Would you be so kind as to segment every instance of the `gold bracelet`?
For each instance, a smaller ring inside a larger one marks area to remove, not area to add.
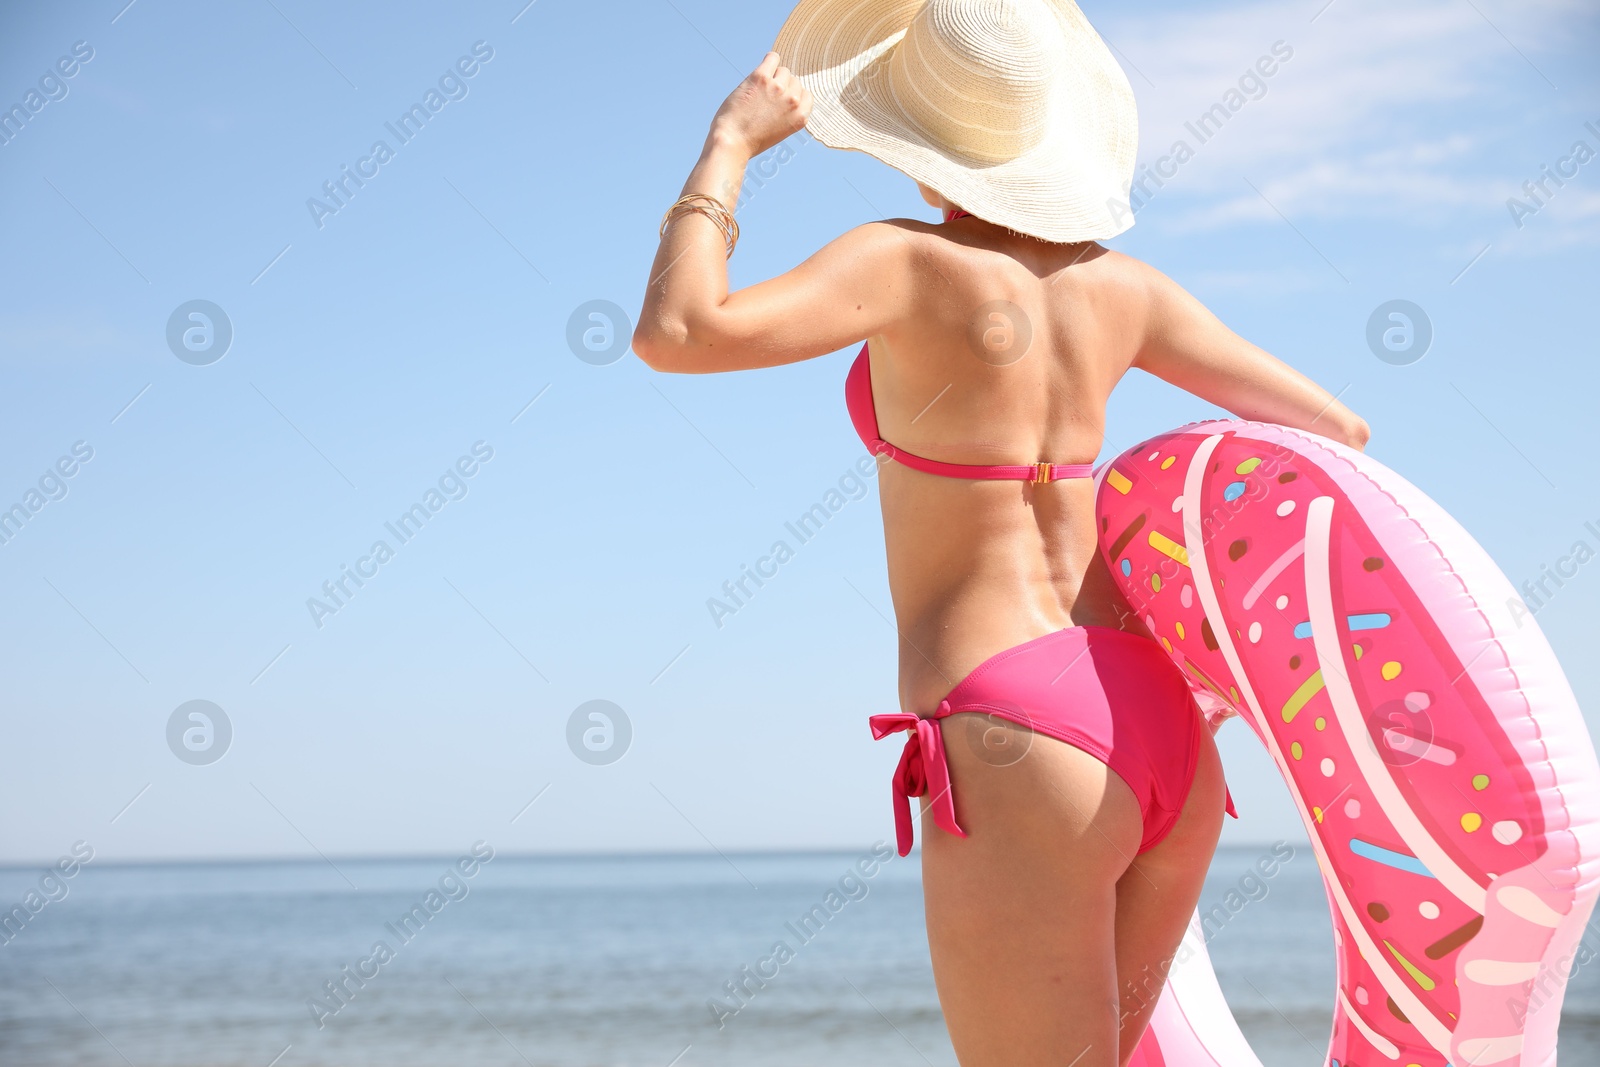
[[[737,237],[738,227],[731,213],[720,201],[708,194],[698,193],[688,193],[678,199],[667,212],[663,219],[662,232],[673,213],[681,208],[700,211],[713,218],[725,232],[730,231]],[[696,201],[704,203],[697,206]]]
[[[717,199],[707,194],[689,193],[679,198],[664,214],[659,233],[664,239],[667,227],[676,215],[686,211],[697,212],[707,217],[721,230],[725,243],[727,257],[731,258],[739,237],[739,227],[731,212]]]
[[[739,232],[737,221],[721,202],[706,194],[690,193],[680,198],[664,215],[660,231],[661,237],[665,236],[666,227],[678,213],[692,211],[705,215],[723,232],[727,256],[731,257],[737,243]]]

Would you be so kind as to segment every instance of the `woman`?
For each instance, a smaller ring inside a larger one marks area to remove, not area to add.
[[[895,788],[927,799],[922,861],[928,934],[939,997],[954,1047],[964,1067],[1125,1064],[1136,1046],[1195,905],[1219,834],[1227,794],[1218,755],[1175,667],[1124,605],[1097,553],[1090,465],[1102,446],[1107,396],[1134,366],[1244,417],[1312,431],[1361,449],[1367,425],[1322,388],[1236,335],[1159,271],[1096,243],[1126,229],[1137,121],[1127,80],[1072,0],[803,0],[790,16],[775,47],[717,110],[701,156],[665,222],[632,348],[653,369],[678,373],[730,371],[799,362],[867,340],[848,385],[852,416],[866,443],[884,459],[880,482],[890,584],[898,626],[901,715],[875,717],[874,733],[909,732]],[[824,144],[867,151],[912,176],[944,224],[897,219],[857,226],[784,275],[729,294],[725,264],[738,235],[730,213],[747,161],[807,125]]]

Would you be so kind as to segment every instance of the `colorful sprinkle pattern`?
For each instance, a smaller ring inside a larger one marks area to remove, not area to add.
[[[1389,472],[1374,462],[1309,436],[1255,423],[1212,422],[1187,427],[1136,446],[1101,469],[1097,499],[1104,556],[1129,603],[1183,671],[1209,719],[1242,716],[1272,752],[1302,812],[1330,893],[1338,952],[1338,1001],[1329,1059],[1347,1065],[1520,1064],[1533,977],[1594,903],[1594,855],[1574,846],[1576,814],[1561,810],[1556,773],[1530,725],[1550,726],[1518,691],[1523,720],[1509,722],[1503,701],[1491,707],[1471,658],[1485,647],[1457,648],[1436,615],[1444,601],[1411,576],[1441,554],[1380,484]],[[1591,842],[1600,812],[1582,812]],[[1593,750],[1578,718],[1579,738],[1592,767]],[[1589,886],[1576,875],[1584,858]]]

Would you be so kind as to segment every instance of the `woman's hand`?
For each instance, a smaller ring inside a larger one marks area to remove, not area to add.
[[[754,158],[804,127],[812,107],[812,96],[792,71],[779,64],[779,54],[770,51],[758,67],[728,96],[715,115],[711,127],[713,138],[724,138],[744,148],[749,158]]]
[[[653,370],[680,373],[703,373],[778,366],[824,355],[874,336],[911,313],[920,277],[906,232],[893,223],[871,222],[846,232],[789,272],[729,294],[724,233],[699,212],[679,212],[666,229],[654,260],[632,340],[633,351]],[[681,192],[717,197],[730,211],[738,209],[741,183],[750,160],[805,126],[813,100],[794,73],[779,65],[779,55],[768,52],[759,67],[735,89],[717,113],[701,155]]]

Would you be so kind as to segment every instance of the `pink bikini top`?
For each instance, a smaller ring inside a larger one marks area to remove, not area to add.
[[[891,458],[906,466],[932,474],[956,478],[992,480],[1021,480],[1041,484],[1057,480],[1092,477],[1093,464],[1060,464],[1045,462],[1026,464],[983,465],[948,463],[914,455],[884,440],[879,434],[871,383],[868,346],[864,343],[847,377],[845,392],[848,410],[856,431],[871,452]],[[965,216],[967,211],[947,211],[946,222]]]

